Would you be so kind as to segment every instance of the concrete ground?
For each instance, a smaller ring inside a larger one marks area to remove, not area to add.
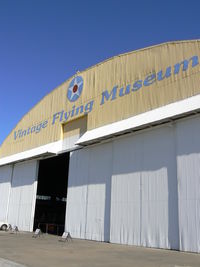
[[[13,234],[0,231],[0,267],[21,267],[19,266],[41,267],[98,267],[102,266],[117,267],[121,266],[126,267],[174,267],[187,266],[200,267],[200,254],[190,253],[185,253],[160,249],[154,249],[106,243],[73,239],[73,242],[59,242],[59,237],[50,235],[44,235],[44,237],[32,238],[32,233],[23,233]]]

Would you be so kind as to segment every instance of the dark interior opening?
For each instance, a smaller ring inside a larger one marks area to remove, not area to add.
[[[40,228],[43,233],[48,233],[53,234],[60,235],[64,232],[65,216],[66,208],[67,190],[68,180],[69,158],[69,153],[64,153],[64,154],[54,157],[46,159],[40,161],[39,165],[38,180],[37,192],[35,212],[34,223],[34,229]]]

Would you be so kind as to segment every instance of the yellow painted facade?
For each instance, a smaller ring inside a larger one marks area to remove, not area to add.
[[[70,102],[67,98],[67,93],[70,83],[75,76],[66,81],[47,95],[24,116],[3,143],[0,149],[0,158],[4,157],[66,138],[74,133],[93,129],[114,122],[119,121],[150,110],[196,95],[200,93],[200,63],[200,41],[195,40],[193,41],[183,41],[166,43],[148,48],[120,55],[105,61],[77,74],[83,78],[83,90],[78,100],[74,102]],[[80,121],[80,131],[76,127]],[[183,65],[183,60],[188,60]],[[168,74],[168,78],[164,76]]]

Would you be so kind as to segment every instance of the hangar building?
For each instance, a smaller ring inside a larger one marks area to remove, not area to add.
[[[38,225],[51,231],[61,232],[65,229],[71,233],[72,237],[132,245],[200,252],[200,86],[200,40],[170,42],[116,56],[76,74],[43,98],[23,117],[1,145],[0,150],[0,221],[6,221],[17,226],[24,231],[33,231]]]

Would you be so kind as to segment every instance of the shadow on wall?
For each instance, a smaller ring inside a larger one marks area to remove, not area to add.
[[[35,181],[37,174],[37,170],[36,161],[34,160],[35,161],[30,160],[30,161],[18,163],[11,165],[7,165],[0,167],[0,184],[3,183],[7,182],[11,183],[11,187],[14,188],[14,187],[29,186],[33,185],[33,184]]]
[[[0,167],[0,184],[6,183],[10,183],[12,174],[12,166],[8,165]]]

